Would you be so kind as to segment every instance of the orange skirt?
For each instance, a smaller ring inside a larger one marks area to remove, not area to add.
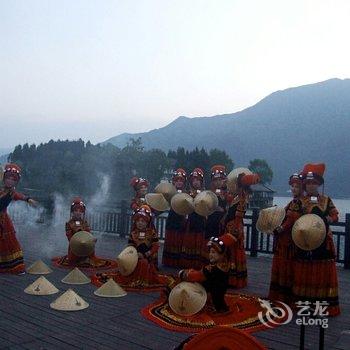
[[[184,232],[177,230],[167,229],[165,234],[165,238],[163,251],[162,262],[163,265],[176,268],[181,268],[180,264],[182,249],[183,240]]]
[[[244,234],[245,233],[241,232],[238,237],[236,242],[231,246],[229,248],[229,260],[230,264],[229,277],[229,286],[233,288],[242,288],[247,286],[247,272],[246,255],[244,245]]]
[[[200,269],[204,266],[206,262],[204,258],[202,253],[205,248],[206,244],[206,240],[203,232],[195,232],[187,231],[183,236],[181,247],[181,256],[178,267],[183,268],[187,268]]]
[[[23,253],[20,246],[19,242],[18,242],[13,224],[10,218],[6,212],[1,212],[0,215],[0,273],[6,273],[19,274],[25,272],[25,267],[23,259]]]

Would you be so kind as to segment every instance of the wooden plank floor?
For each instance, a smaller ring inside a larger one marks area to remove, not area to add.
[[[140,313],[140,309],[157,298],[159,293],[130,293],[124,298],[99,298],[92,293],[96,288],[92,285],[73,286],[73,289],[89,303],[90,307],[84,311],[67,313],[52,310],[49,305],[59,294],[50,296],[36,297],[23,293],[25,287],[35,280],[38,276],[26,274],[20,276],[0,275],[0,349],[172,349],[190,334],[167,331],[143,318]],[[339,267],[340,292],[342,311],[340,316],[329,320],[329,326],[325,334],[325,349],[350,349],[350,272]],[[24,251],[27,265],[38,259],[42,259],[49,264],[51,255],[65,254],[65,243],[63,238],[56,242],[52,233],[42,226],[39,232],[32,228],[18,227],[18,235]],[[255,333],[257,338],[270,349],[299,349],[299,328],[293,320],[291,323],[271,330]],[[264,297],[268,293],[271,259],[259,256],[258,258],[248,258],[249,286],[239,292],[254,294]],[[98,235],[97,255],[113,258],[126,244],[125,240],[109,235]],[[46,277],[61,291],[66,291],[69,286],[59,282],[69,271],[55,268],[54,272]],[[318,327],[308,326],[306,332],[306,349],[318,349]]]

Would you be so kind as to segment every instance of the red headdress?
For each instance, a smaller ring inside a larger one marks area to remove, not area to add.
[[[214,248],[217,252],[221,254],[227,251],[225,250],[235,242],[235,240],[233,236],[229,234],[225,234],[219,237],[211,237],[207,245],[210,248]]]
[[[323,163],[309,163],[304,166],[302,172],[304,183],[305,183],[309,181],[315,181],[320,185],[324,184],[324,180],[323,176],[325,171],[325,164]]]
[[[138,218],[142,217],[144,219],[148,222],[150,222],[152,217],[152,213],[151,208],[147,205],[143,205],[141,206],[133,212],[132,219],[135,222]]]
[[[214,165],[211,169],[211,178],[225,178],[227,177],[226,170],[225,166],[221,165]]]
[[[183,179],[185,181],[187,177],[187,173],[186,172],[183,168],[179,168],[177,169],[173,172],[172,181],[173,182],[174,182],[178,179]]]
[[[141,178],[135,177],[133,177],[130,181],[130,186],[132,186],[136,192],[141,186],[145,186],[147,187],[149,186],[149,182],[145,179],[140,177]]]
[[[256,184],[260,182],[260,178],[258,174],[240,174],[238,178],[238,183],[240,187],[247,187]]]
[[[204,171],[200,168],[195,168],[190,174],[190,179],[196,177],[202,180],[204,179]]]
[[[292,185],[294,183],[300,184],[301,186],[303,179],[303,178],[302,174],[296,173],[292,174],[289,178],[289,185]]]
[[[72,200],[70,211],[71,212],[75,211],[74,210],[74,209],[79,208],[85,213],[86,209],[86,205],[85,204],[80,197],[74,197]]]
[[[17,164],[13,163],[9,163],[5,165],[4,174],[4,178],[7,174],[10,175],[17,175],[19,179],[21,176],[21,169]]]

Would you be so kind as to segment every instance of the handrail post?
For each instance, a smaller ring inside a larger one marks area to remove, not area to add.
[[[344,246],[345,244],[344,251],[344,269],[350,269],[350,213],[346,213],[345,218],[345,235]]]
[[[126,233],[127,223],[128,216],[127,218],[127,202],[126,200],[122,200],[121,203],[121,216],[120,221],[121,225],[120,230],[120,237],[125,237]]]
[[[253,208],[252,210],[252,214],[251,233],[251,247],[250,256],[253,257],[257,257],[258,253],[258,231],[256,228],[256,224],[258,217],[258,208]]]

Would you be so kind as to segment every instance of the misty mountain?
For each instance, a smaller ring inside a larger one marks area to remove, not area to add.
[[[350,183],[348,179],[350,172],[350,79],[331,79],[323,82],[302,86],[274,92],[253,106],[236,113],[206,117],[190,118],[182,116],[162,128],[143,133],[133,134],[122,134],[105,141],[120,147],[124,146],[131,137],[135,138],[140,137],[146,149],[159,148],[163,150],[176,149],[180,146],[190,149],[197,147],[224,149],[231,156],[237,166],[246,166],[253,158],[261,158],[267,160],[274,172],[274,179],[272,185],[280,194],[285,194],[288,187],[288,177],[292,173],[300,170],[305,162],[326,162],[325,191],[333,196],[342,197],[350,197]]]

